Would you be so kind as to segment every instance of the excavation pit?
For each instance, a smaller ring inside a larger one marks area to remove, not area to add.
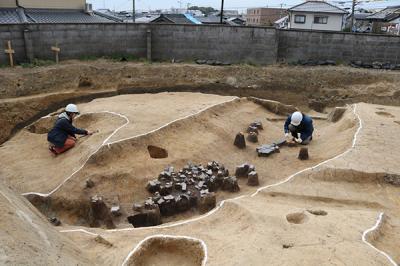
[[[146,266],[144,265],[165,266],[173,266],[177,265],[188,266],[200,266],[205,265],[207,253],[205,245],[199,240],[185,237],[163,236],[154,236],[146,239],[137,247],[125,265]]]

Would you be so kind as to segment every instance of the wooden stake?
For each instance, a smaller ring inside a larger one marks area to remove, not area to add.
[[[10,39],[8,42],[7,40],[7,44],[8,48],[6,49],[5,50],[5,54],[6,52],[9,56],[10,66],[13,67],[14,65],[13,55],[15,52],[12,48]]]
[[[58,64],[59,62],[59,53],[61,49],[59,48],[57,42],[56,45],[51,47],[51,50],[55,52],[56,63]]]

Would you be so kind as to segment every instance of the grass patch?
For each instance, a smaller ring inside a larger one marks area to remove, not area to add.
[[[53,65],[55,64],[55,62],[50,60],[46,60],[36,59],[36,58],[31,61],[33,62],[27,63],[21,63],[20,65],[24,68],[28,68],[39,67]]]

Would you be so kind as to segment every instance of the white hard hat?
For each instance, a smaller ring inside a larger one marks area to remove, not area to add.
[[[71,113],[75,113],[79,114],[79,111],[76,105],[74,104],[68,104],[65,109],[65,111]]]
[[[298,112],[294,112],[291,117],[291,124],[295,126],[298,126],[301,122],[303,118],[303,117],[302,113],[297,111]]]

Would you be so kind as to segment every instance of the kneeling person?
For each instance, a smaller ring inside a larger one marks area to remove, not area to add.
[[[66,151],[75,146],[76,140],[75,134],[82,135],[91,135],[92,133],[84,129],[75,128],[72,124],[73,120],[79,113],[77,106],[73,104],[68,104],[65,109],[65,111],[59,115],[57,120],[52,130],[48,133],[47,140],[52,144],[49,149],[53,154],[57,155]]]
[[[293,138],[293,140],[304,145],[305,145],[309,144],[312,139],[312,135],[314,130],[312,118],[300,112],[294,112],[293,114],[288,117],[284,125],[285,138],[289,138],[290,137],[289,132]]]

